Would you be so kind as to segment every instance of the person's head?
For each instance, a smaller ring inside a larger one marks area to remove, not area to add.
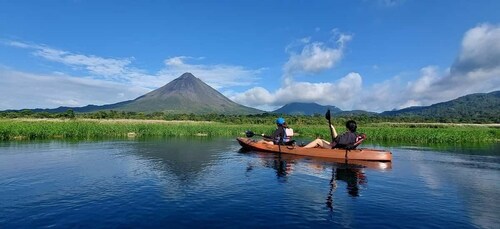
[[[285,119],[281,117],[280,117],[276,119],[276,123],[278,126],[282,126],[285,125]]]
[[[350,120],[346,122],[346,127],[349,131],[354,132],[356,132],[357,126],[356,122],[352,120]]]

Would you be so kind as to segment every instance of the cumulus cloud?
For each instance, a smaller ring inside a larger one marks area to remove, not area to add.
[[[500,66],[500,27],[488,24],[482,24],[466,32],[461,47],[462,49],[460,54],[452,67],[452,75],[461,75],[479,71],[488,71],[496,69]]]
[[[299,73],[314,74],[332,68],[343,58],[343,54],[346,44],[352,39],[352,35],[342,33],[335,29],[331,31],[333,35],[328,42],[312,41],[311,37],[303,38],[293,42],[284,49],[289,55],[288,61],[283,65],[283,81],[281,87],[275,91],[271,92],[261,87],[256,87],[239,94],[226,94],[233,100],[244,105],[257,107],[262,109],[279,106],[292,102],[314,102],[327,105],[332,104],[339,106],[343,105],[347,108],[352,108],[358,98],[354,95],[361,90],[362,78],[358,73],[350,73],[334,83],[329,82],[323,83],[295,82],[294,77]]]
[[[240,103],[251,106],[262,107],[266,105],[281,106],[290,102],[315,102],[326,105],[335,105],[345,110],[360,109],[379,112],[388,110],[397,109],[413,106],[425,106],[454,99],[472,93],[482,93],[500,90],[500,25],[482,24],[467,31],[462,40],[460,53],[450,68],[442,69],[437,66],[427,66],[423,67],[415,80],[407,81],[404,77],[397,75],[388,80],[368,86],[363,87],[361,74],[351,73],[336,82],[316,83],[294,82],[291,77],[285,77],[286,82],[274,92],[270,92],[262,88],[248,90],[242,94],[234,94],[231,98]],[[339,44],[337,48],[327,48],[317,43],[307,43],[300,53],[291,53],[289,60],[284,66],[285,74],[292,75],[298,71],[307,72],[312,72],[333,67],[335,63],[341,59],[344,45],[347,41],[352,40],[350,36],[340,36],[336,39]],[[260,98],[259,92],[264,95],[266,99]]]
[[[253,88],[243,93],[230,96],[231,99],[235,101],[249,106],[258,107],[262,109],[267,106],[272,106],[274,107],[293,102],[314,102],[325,105],[335,104],[337,106],[343,107],[346,109],[353,109],[360,99],[357,95],[362,91],[362,78],[360,74],[356,73],[349,73],[349,74],[335,82],[331,83],[321,83],[295,82],[291,84],[285,85],[274,92],[270,92],[264,88],[258,87]]]
[[[492,91],[500,89],[500,26],[496,26],[487,24],[483,24],[473,28],[466,32],[463,39],[460,53],[450,69],[442,72],[437,71],[435,67],[431,67],[423,68],[419,79],[409,84],[410,95],[422,105],[427,105],[438,102],[453,99],[467,94]]]
[[[450,69],[441,70],[438,66],[427,66],[422,68],[417,79],[409,82],[403,81],[398,76],[386,81],[372,86],[364,90],[363,97],[364,102],[360,103],[362,109],[377,111],[382,111],[394,109],[399,109],[412,106],[428,106],[439,102],[448,101],[472,93],[482,93],[500,90],[500,26],[496,26],[488,24],[483,24],[475,27],[466,32],[463,38],[460,52]]]
[[[342,59],[344,50],[346,43],[352,39],[351,35],[340,33],[336,30],[332,30],[334,40],[333,44],[322,42],[310,42],[311,38],[302,38],[299,43],[294,43],[286,48],[286,50],[289,54],[289,59],[284,65],[284,76],[285,80],[289,80],[294,74],[301,73],[316,73],[331,68]],[[299,52],[293,51],[292,47],[298,46],[300,44],[304,44]]]

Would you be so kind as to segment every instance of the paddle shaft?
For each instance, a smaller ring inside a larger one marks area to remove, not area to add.
[[[329,108],[325,116],[327,118],[328,122],[331,135],[331,142],[333,145],[333,143],[335,139],[333,132],[332,124],[331,123],[331,119],[330,110]]]

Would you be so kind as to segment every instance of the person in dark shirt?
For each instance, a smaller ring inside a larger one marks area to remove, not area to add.
[[[262,140],[263,143],[268,144],[276,145],[277,144],[288,145],[294,143],[291,139],[291,135],[287,133],[288,126],[284,118],[280,117],[276,120],[277,129],[276,127],[276,129],[271,136],[267,136],[263,134],[260,134],[267,140]]]
[[[346,127],[348,131],[340,135],[338,135],[333,125],[331,125],[333,132],[334,142],[331,143],[325,140],[318,138],[304,146],[304,148],[313,148],[317,147],[328,148],[338,148],[353,149],[357,147],[366,138],[365,134],[358,135],[356,132],[357,126],[356,122],[352,120],[346,121]]]

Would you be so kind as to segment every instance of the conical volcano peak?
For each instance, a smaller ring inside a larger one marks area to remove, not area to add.
[[[192,73],[188,72],[185,72],[187,73],[183,73],[180,77],[177,78],[180,79],[188,79],[192,78],[196,79],[196,78]]]
[[[152,112],[159,111],[173,113],[219,113],[242,114],[247,114],[264,113],[256,109],[243,106],[232,101],[187,71],[179,77],[173,80],[167,84],[157,89],[139,97],[123,107],[123,110],[143,112]]]

